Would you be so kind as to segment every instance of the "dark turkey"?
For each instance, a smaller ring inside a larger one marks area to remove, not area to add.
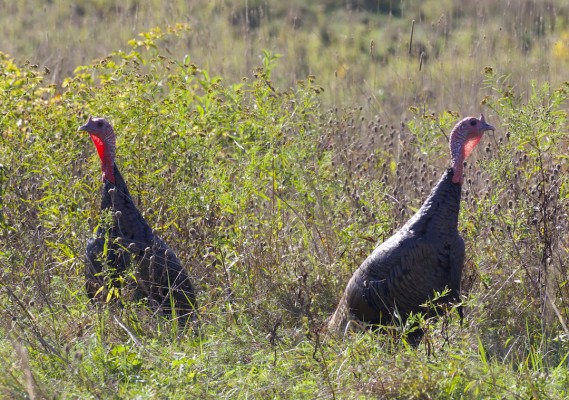
[[[136,282],[135,291],[138,298],[147,298],[150,305],[178,318],[185,324],[189,317],[194,317],[197,306],[193,285],[186,271],[173,251],[152,230],[134,204],[127,187],[115,163],[115,133],[109,122],[102,118],[90,118],[87,123],[79,128],[79,131],[87,131],[95,145],[101,160],[103,185],[101,207],[103,214],[108,213],[110,218],[103,218],[96,231],[95,237],[88,240],[86,250],[86,290],[90,299],[106,299],[111,288],[118,293],[123,281],[128,281],[127,273],[132,272]]]
[[[436,300],[440,302],[459,301],[460,283],[465,253],[464,243],[458,232],[458,218],[460,207],[463,162],[478,143],[486,130],[494,130],[493,126],[487,124],[482,114],[479,119],[472,117],[461,120],[453,129],[450,139],[451,164],[416,214],[395,234],[375,249],[355,272],[348,284],[337,308],[329,322],[329,329],[334,330],[344,330],[350,320],[358,320],[371,324],[388,325],[396,323],[404,323],[410,314],[427,311],[421,305],[434,298],[435,292],[441,293],[446,289],[450,290],[447,296]]]

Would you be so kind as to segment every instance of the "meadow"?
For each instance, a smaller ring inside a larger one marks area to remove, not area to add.
[[[236,4],[224,1],[125,1],[119,6],[107,0],[67,2],[54,0],[41,5],[0,1],[0,220],[0,364],[0,397],[12,398],[272,398],[563,399],[569,397],[569,290],[569,198],[567,106],[569,98],[569,6],[562,1],[421,1],[247,1]],[[408,326],[395,326],[389,335],[357,330],[341,337],[326,331],[326,324],[353,272],[377,244],[389,237],[418,209],[449,163],[448,136],[457,119],[482,112],[498,130],[486,134],[467,162],[459,229],[467,245],[462,286],[465,319],[461,322],[455,309],[439,320],[419,321],[427,333],[418,348],[407,343]],[[188,331],[134,302],[93,307],[85,294],[83,272],[85,244],[99,223],[100,163],[88,135],[76,130],[91,115],[108,117],[117,131],[117,163],[141,212],[180,257],[198,289],[200,328]]]

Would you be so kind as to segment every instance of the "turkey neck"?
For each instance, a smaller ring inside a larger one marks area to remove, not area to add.
[[[107,180],[112,183],[115,183],[115,173],[114,175],[115,169],[114,158],[109,156],[110,157],[106,157],[104,161],[102,161],[102,166],[103,180]]]
[[[408,230],[417,232],[418,233],[427,230],[436,229],[440,232],[457,232],[458,217],[460,209],[461,189],[462,185],[459,183],[453,183],[452,180],[454,173],[453,168],[448,168],[440,180],[434,188],[419,210],[409,221],[407,225]]]
[[[103,139],[98,136],[94,134],[89,134],[96,148],[101,161],[102,179],[104,183],[105,179],[114,184],[115,182],[115,150],[116,146],[115,142],[114,133],[111,132],[109,136]]]
[[[122,211],[118,205],[123,203],[116,202],[113,205],[113,200],[111,195],[108,191],[114,188],[119,193],[115,193],[115,196],[119,196],[125,199],[125,201],[132,203],[132,200],[129,191],[123,178],[116,165],[113,162],[112,169],[112,175],[114,179],[114,183],[107,179],[103,179],[103,191],[101,201],[101,210],[109,209],[113,209],[116,211]]]

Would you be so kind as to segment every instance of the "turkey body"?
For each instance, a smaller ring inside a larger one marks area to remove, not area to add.
[[[355,272],[347,285],[344,295],[340,303],[343,309],[338,309],[333,319],[336,325],[344,325],[353,318],[372,324],[386,325],[399,321],[404,322],[409,314],[425,311],[421,305],[433,298],[435,291],[440,293],[449,288],[451,293],[439,300],[458,300],[465,251],[464,242],[458,232],[457,226],[461,193],[461,184],[452,183],[453,170],[448,169],[416,214],[397,232],[373,251]]]
[[[438,303],[459,302],[461,278],[465,255],[465,244],[458,232],[458,219],[460,207],[463,161],[475,147],[486,130],[494,130],[493,126],[486,123],[482,114],[480,119],[469,117],[458,122],[451,133],[449,145],[451,156],[451,166],[445,172],[415,215],[391,237],[375,249],[364,261],[351,277],[337,307],[328,324],[330,330],[344,330],[352,319],[376,325],[404,324],[410,315],[421,312],[431,316],[435,311],[431,308],[425,308],[424,304],[434,299]],[[458,309],[462,317],[462,308]],[[436,294],[445,292],[442,296]]]
[[[107,176],[103,175],[101,206],[102,213],[109,213],[112,218],[101,222],[95,233],[95,237],[88,239],[86,249],[86,265],[85,272],[87,296],[91,299],[105,299],[110,288],[120,289],[124,282],[133,281],[126,276],[131,273],[134,278],[134,291],[139,299],[147,299],[149,305],[170,315],[174,315],[185,323],[189,317],[194,317],[197,306],[194,288],[188,274],[175,254],[160,237],[154,233],[135,205],[124,180],[113,160],[112,167],[103,166],[103,172],[107,167]],[[104,157],[100,156],[105,164]]]

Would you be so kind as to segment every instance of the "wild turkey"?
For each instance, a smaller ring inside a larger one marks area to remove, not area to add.
[[[434,297],[434,292],[443,292],[447,287],[450,291],[447,296],[437,301],[459,301],[460,283],[465,252],[464,243],[458,232],[458,217],[460,208],[461,186],[463,182],[463,162],[478,143],[486,130],[495,130],[492,125],[487,124],[482,114],[479,119],[472,117],[466,118],[457,123],[452,131],[450,139],[451,164],[416,214],[397,232],[374,250],[355,272],[348,284],[337,308],[328,324],[330,330],[344,330],[350,320],[358,320],[371,324],[388,325],[398,322],[405,322],[410,314],[426,310],[420,306]]]
[[[115,133],[110,123],[103,118],[89,118],[87,123],[79,128],[79,131],[86,131],[90,136],[97,150],[101,160],[103,185],[101,207],[102,212],[110,213],[113,219],[105,224],[103,217],[94,237],[88,240],[86,248],[86,291],[91,300],[103,298],[111,287],[120,288],[119,281],[125,281],[127,271],[133,271],[136,282],[136,293],[138,298],[147,298],[150,305],[162,310],[166,313],[172,315],[175,309],[175,316],[185,324],[189,317],[194,317],[197,306],[193,285],[188,275],[175,254],[152,230],[134,204],[127,187],[115,163]]]

